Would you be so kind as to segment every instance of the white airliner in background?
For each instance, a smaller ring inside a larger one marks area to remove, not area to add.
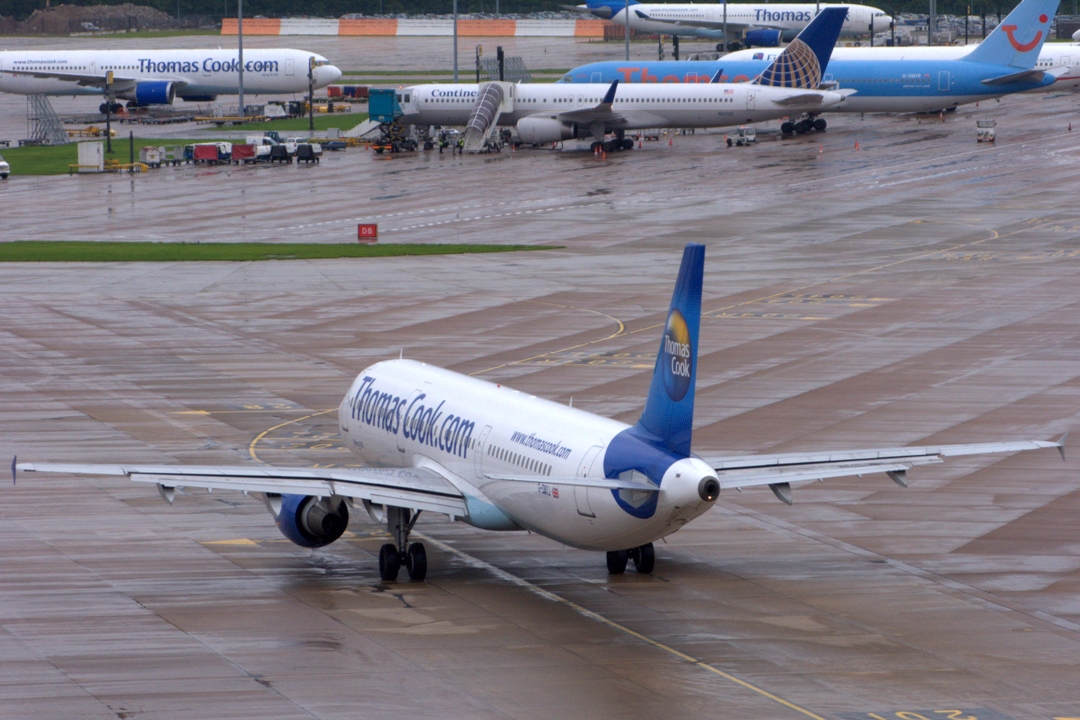
[[[716,70],[712,79],[704,75],[699,83],[637,83],[619,87],[618,80],[609,85],[593,83],[446,85],[417,85],[398,92],[405,125],[464,125],[483,115],[489,123],[498,108],[498,125],[514,125],[522,143],[539,145],[592,136],[594,150],[603,145],[605,150],[633,148],[633,140],[622,136],[626,131],[649,128],[716,128],[763,121],[807,113],[818,113],[845,101],[848,90],[818,90],[848,8],[834,7],[826,8],[750,83],[718,83],[722,70]],[[615,132],[616,139],[604,144],[605,133]]]
[[[685,248],[643,413],[633,426],[409,359],[382,361],[360,372],[337,410],[340,432],[348,448],[371,467],[348,469],[258,466],[199,466],[12,463],[13,481],[17,470],[73,474],[116,475],[156,484],[161,497],[171,503],[180,487],[238,490],[262,495],[282,534],[309,549],[327,545],[342,536],[357,500],[376,522],[385,522],[395,541],[380,548],[380,577],[395,581],[403,564],[414,580],[423,580],[428,566],[424,545],[408,541],[419,512],[441,513],[479,528],[498,531],[529,530],[575,548],[607,552],[608,571],[621,574],[631,559],[640,573],[653,571],[654,543],[707,511],[723,490],[767,486],[784,502],[790,504],[793,483],[882,472],[906,488],[906,470],[952,456],[1056,448],[1063,454],[1064,437],[1055,442],[1035,440],[977,444],[740,456],[696,455],[691,448],[705,247],[691,243]]]
[[[63,95],[104,95],[108,72],[113,72],[112,91],[113,96],[140,105],[171,104],[176,97],[191,101],[211,101],[219,95],[236,95],[239,88],[239,63],[237,50],[209,49],[173,49],[169,50],[33,50],[0,52],[0,93]],[[244,52],[244,89],[246,95],[307,93],[309,62],[314,59],[313,79],[315,88],[322,88],[341,77],[342,72],[321,55],[294,49],[251,49]]]
[[[893,18],[878,8],[860,4],[811,3],[729,3],[726,8],[726,20],[729,34],[736,39],[740,38],[749,46],[776,46],[781,40],[788,41],[794,37],[824,8],[843,6],[850,10],[840,33],[842,37],[862,36],[888,29]],[[629,0],[630,28],[641,33],[722,39],[725,16],[725,3],[645,3]],[[626,22],[627,2],[618,0],[589,0],[586,4],[573,7],[580,12],[586,12],[625,26]]]

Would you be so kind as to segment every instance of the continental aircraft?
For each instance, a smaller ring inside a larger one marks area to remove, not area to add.
[[[12,462],[13,481],[16,471],[126,476],[135,481],[155,484],[162,498],[171,503],[180,488],[237,490],[261,496],[284,536],[302,547],[319,548],[340,538],[357,503],[378,523],[385,523],[394,540],[382,546],[379,557],[380,576],[394,582],[403,566],[414,581],[426,577],[427,561],[424,545],[408,540],[420,512],[440,513],[478,528],[496,531],[528,530],[575,548],[606,552],[608,571],[619,575],[631,560],[639,573],[651,573],[655,559],[653,544],[709,510],[722,491],[768,486],[783,503],[792,504],[792,484],[839,477],[883,473],[905,488],[907,470],[955,456],[1056,448],[1064,455],[1064,437],[1056,441],[1024,440],[993,443],[733,456],[691,452],[705,246],[689,243],[684,251],[643,412],[634,426],[406,358],[376,363],[360,372],[337,409],[340,432],[348,448],[370,467],[347,469],[257,466],[213,466],[50,464]]]
[[[399,92],[403,112],[402,123],[420,125],[466,125],[485,102],[502,104],[498,125],[516,125],[520,141],[526,144],[548,144],[576,138],[594,138],[593,149],[631,149],[634,141],[624,137],[625,131],[644,128],[723,127],[778,118],[801,112],[818,112],[845,102],[845,91],[821,91],[818,87],[847,10],[843,6],[824,9],[752,83],[738,84],[715,82],[698,85],[633,85],[619,89],[618,79],[605,84],[552,84],[418,85]],[[493,100],[487,97],[494,85],[502,97]],[[604,144],[605,133],[615,132],[615,139]],[[713,79],[719,80],[720,71],[716,68]]]
[[[964,104],[1047,87],[1053,84],[1056,76],[1065,73],[1065,68],[1036,66],[1058,5],[1058,0],[1022,0],[997,28],[981,43],[960,57],[910,54],[896,50],[877,57],[877,49],[868,49],[856,58],[837,52],[823,74],[822,83],[856,91],[847,100],[828,109],[843,112],[935,112]],[[654,82],[661,83],[702,82],[723,68],[722,81],[745,82],[757,77],[769,64],[763,52],[760,59],[746,59],[745,51],[734,58],[727,56],[717,61],[650,62],[603,62],[586,65],[571,70],[560,82],[593,83],[617,80],[624,83]]]
[[[771,47],[792,39],[823,9],[838,4],[741,3],[727,5],[727,24],[729,33],[747,46]],[[642,33],[716,39],[723,39],[724,3],[645,3],[629,0],[631,29]],[[892,20],[888,14],[876,7],[854,4],[844,4],[850,10],[840,32],[841,37],[859,36],[888,29]],[[588,0],[586,4],[573,7],[576,11],[589,13],[625,26],[627,3],[616,0]]]
[[[162,50],[33,50],[0,52],[0,92],[29,95],[36,94],[60,96],[104,95],[109,72],[112,72],[112,96],[138,105],[171,104],[176,97],[189,101],[212,101],[219,95],[236,95],[239,88],[239,63],[237,50],[166,49]],[[312,74],[315,88],[322,88],[340,78],[342,72],[321,55],[294,49],[251,49],[244,52],[244,90],[246,95],[307,93],[309,61],[315,61]]]

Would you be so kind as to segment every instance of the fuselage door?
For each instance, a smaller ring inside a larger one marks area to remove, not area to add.
[[[288,76],[295,76],[295,59],[291,58],[285,59],[285,74]]]
[[[939,71],[938,88],[939,92],[947,92],[950,88],[950,71]]]
[[[603,76],[602,72],[597,71],[592,73],[591,76],[590,82],[598,84],[603,82]]]
[[[578,513],[582,516],[596,518],[595,513],[590,506],[588,495],[588,487],[575,486],[574,491],[575,499]],[[603,446],[593,446],[585,455],[579,465],[577,477],[589,477],[592,466],[603,450]]]
[[[755,110],[755,99],[756,91],[752,89],[748,89],[746,93],[746,110]]]
[[[486,449],[486,444],[487,438],[491,430],[491,426],[485,426],[476,442],[476,444],[472,449],[474,456],[474,465],[476,477],[479,482],[483,483],[483,459]]]

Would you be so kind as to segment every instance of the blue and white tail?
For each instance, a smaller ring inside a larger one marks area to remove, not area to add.
[[[1052,22],[1058,8],[1059,0],[1022,0],[994,30],[972,51],[962,58],[968,61],[1002,65],[1024,70],[1033,70],[1043,45],[1050,33]]]
[[[627,5],[635,5],[639,4],[638,0],[607,0],[586,0],[585,6],[592,14],[605,19],[610,19],[626,9]]]
[[[827,7],[821,11],[755,80],[754,84],[766,86],[803,89],[817,89],[837,41],[848,12],[848,7]]]
[[[697,351],[700,321],[705,246],[698,244],[688,244],[685,249],[660,346],[645,408],[638,424],[665,444],[672,452],[684,457],[690,456],[695,388]]]

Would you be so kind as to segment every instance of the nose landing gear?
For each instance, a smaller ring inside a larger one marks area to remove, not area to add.
[[[633,561],[636,571],[640,574],[651,574],[655,564],[655,553],[653,543],[648,544],[627,550],[611,551],[607,552],[607,566],[610,574],[621,574],[625,572],[628,562]]]
[[[408,537],[421,511],[414,514],[409,509],[387,506],[386,511],[387,530],[394,536],[396,543],[387,543],[381,547],[379,555],[379,569],[382,580],[389,582],[396,581],[402,565],[407,569],[410,579],[421,582],[426,578],[427,567],[426,550],[423,544],[418,542],[408,543]]]

